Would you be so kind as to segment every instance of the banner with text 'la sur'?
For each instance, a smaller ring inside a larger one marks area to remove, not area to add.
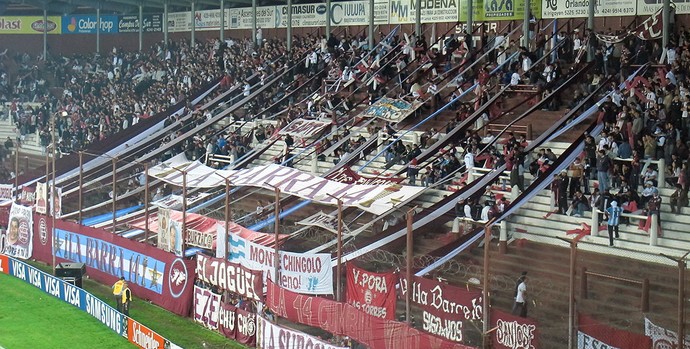
[[[279,251],[280,285],[285,288],[296,292],[308,294],[333,294],[333,271],[330,253],[311,254]],[[275,249],[254,243],[235,234],[229,234],[229,261],[240,264],[254,270],[261,270],[265,273],[264,278],[270,275],[271,280],[275,280]]]
[[[482,302],[482,293],[478,290],[450,285],[439,281],[414,276],[412,281],[411,294],[411,301],[422,308],[423,322],[423,329],[428,332],[457,342],[463,342],[463,331],[466,326],[465,321],[481,321],[483,315]],[[400,279],[401,297],[405,297],[408,291],[407,280],[401,272]]]
[[[277,315],[291,321],[320,328],[333,334],[350,337],[372,349],[472,349],[470,347],[441,338],[418,330],[405,323],[374,317],[346,303],[338,302],[324,298],[303,295],[292,292],[280,287],[269,280],[266,300],[268,308]]]
[[[349,348],[335,346],[327,342],[302,332],[276,325],[261,317],[257,317],[257,322],[260,334],[257,338],[257,347],[264,349],[306,349],[310,348],[317,349],[348,349]]]
[[[263,294],[262,271],[258,270],[252,270],[239,264],[229,262],[222,259],[206,256],[198,253],[196,257],[197,262],[196,267],[196,271],[197,279],[216,287],[223,291],[227,291],[241,296],[247,298],[259,301],[263,300]]]
[[[529,318],[523,318],[495,309],[491,309],[491,328],[494,329],[491,336],[494,349],[536,349],[540,348],[539,343],[539,330],[537,322]]]
[[[577,349],[598,349],[602,348],[613,349],[647,349],[652,348],[652,342],[650,338],[644,335],[627,331],[609,326],[597,321],[589,315],[578,313],[578,322],[577,345]]]
[[[368,314],[383,319],[395,319],[396,301],[396,294],[395,285],[397,280],[397,276],[395,272],[380,273],[372,272],[359,268],[351,263],[347,264],[347,303]]]

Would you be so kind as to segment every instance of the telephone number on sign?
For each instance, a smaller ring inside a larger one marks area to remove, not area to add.
[[[587,10],[586,8],[584,9],[567,9],[563,11],[565,16],[570,16],[587,15]]]
[[[636,9],[632,8],[604,8],[602,9],[601,10],[601,14],[615,15],[628,14],[634,14]]]

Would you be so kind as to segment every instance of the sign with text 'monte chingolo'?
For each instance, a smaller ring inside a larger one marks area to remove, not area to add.
[[[246,298],[261,301],[263,296],[262,271],[249,269],[239,264],[229,262],[219,258],[209,257],[201,254],[197,254],[196,274],[198,279],[215,287],[223,291],[228,291]]]
[[[317,327],[334,334],[344,336],[348,336],[372,349],[416,349],[420,348],[439,349],[472,349],[470,347],[435,336],[418,330],[405,323],[374,317],[348,304],[323,298],[298,294],[280,287],[269,280],[267,290],[266,304],[273,313],[288,320],[310,326]]]
[[[150,245],[137,242],[111,233],[102,229],[79,225],[75,223],[56,220],[55,235],[55,255],[57,263],[66,262],[84,263],[90,277],[104,284],[111,284],[124,276],[135,295],[144,299],[148,299],[160,306],[179,315],[188,315],[191,307],[195,265],[195,260],[184,260]],[[34,258],[47,263],[52,261],[51,241],[52,237],[51,219],[44,215],[34,214],[34,230],[38,232],[38,237],[33,240]]]
[[[395,272],[379,273],[371,272],[357,267],[351,263],[347,264],[347,303],[368,314],[383,319],[395,319],[396,301],[396,292],[395,287],[397,276]]]
[[[463,288],[420,277],[414,276],[412,281],[411,296],[411,302],[421,307],[423,312],[423,329],[428,332],[458,342],[463,342],[464,321],[481,321],[483,315],[481,291]],[[401,296],[404,298],[408,291],[407,281],[401,272],[400,278]]]
[[[350,184],[340,183],[323,178],[292,168],[274,164],[239,170],[217,170],[197,161],[189,161],[184,154],[180,154],[150,169],[148,174],[175,186],[182,186],[183,182],[182,172],[186,173],[186,183],[188,188],[203,188],[224,187],[226,178],[235,186],[240,187],[245,186],[262,188],[272,190],[277,187],[282,193],[292,195],[324,204],[336,205],[339,197],[345,207],[355,207],[373,214],[381,215],[399,206],[417,196],[425,188],[393,184],[387,186],[375,185]]]
[[[281,286],[299,293],[312,294],[333,294],[333,271],[331,259],[331,255],[327,253],[310,254],[279,251],[280,275],[279,280]],[[261,270],[274,281],[275,279],[275,249],[254,243],[235,234],[229,234],[229,261],[240,264],[254,270]]]

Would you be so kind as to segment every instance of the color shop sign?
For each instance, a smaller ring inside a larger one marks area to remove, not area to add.
[[[62,18],[62,32],[66,34],[95,34],[98,30],[98,18],[94,15],[80,15],[78,16],[66,16]],[[104,33],[113,34],[118,33],[119,27],[119,21],[117,16],[110,16],[106,15],[100,17],[100,33]]]

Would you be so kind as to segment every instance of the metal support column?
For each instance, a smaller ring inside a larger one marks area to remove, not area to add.
[[[466,24],[467,28],[467,33],[472,34],[473,32],[473,0],[467,0],[467,20]],[[430,41],[433,42],[433,40]]]
[[[662,35],[662,47],[665,51],[669,43],[670,33],[670,17],[671,13],[670,0],[663,0],[662,15],[662,22],[663,26]]]
[[[421,23],[421,0],[416,0],[415,3],[415,37],[419,38],[422,34]],[[414,45],[414,43],[409,43],[410,45]],[[372,15],[373,17],[373,12]]]
[[[101,5],[99,0],[97,5],[96,12],[96,18],[97,16],[96,23],[96,52],[100,54],[100,43],[101,23],[101,13],[100,9]]]
[[[139,43],[138,47],[139,51],[143,51],[143,29],[144,25],[143,14],[143,7],[142,3],[140,3],[139,8],[139,14],[138,19],[139,23],[138,34],[138,43]]]
[[[44,23],[43,32],[43,59],[47,61],[47,35],[48,29],[47,31],[48,25],[48,21],[47,10],[44,4],[43,15],[43,25]]]
[[[327,0],[326,3],[326,22],[325,35],[327,40],[330,38],[332,17],[331,0]]]
[[[225,39],[225,34],[224,36],[225,28],[225,2],[224,0],[220,0],[220,27],[219,38],[222,45],[222,43]]]
[[[195,19],[196,5],[196,1],[192,1],[191,4],[191,39],[190,45],[193,50],[195,43],[196,22]]]
[[[257,35],[257,19],[256,12],[257,4],[257,0],[252,0],[252,39],[255,43],[255,45],[261,45],[261,42],[257,42],[259,41]]]
[[[287,39],[287,47],[288,53],[289,55],[292,48],[292,0],[287,0],[287,25],[286,33]]]
[[[167,48],[168,44],[168,36],[169,32],[168,23],[168,12],[169,14],[168,7],[168,0],[164,0],[163,5],[163,31],[164,43],[164,47]]]
[[[375,24],[374,19],[374,1],[376,0],[369,0],[369,16],[368,37],[368,44],[369,50],[373,50],[375,40],[374,39],[374,28]]]
[[[530,1],[532,0],[525,0],[525,6],[523,22],[523,41],[522,45],[525,47],[529,49],[530,45],[530,29],[529,31],[530,13],[529,9],[530,7]]]

